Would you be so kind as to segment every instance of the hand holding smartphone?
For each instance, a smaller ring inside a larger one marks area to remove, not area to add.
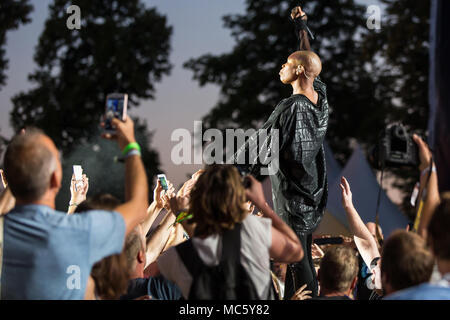
[[[77,192],[78,190],[78,189],[83,187],[82,176],[83,170],[81,166],[79,165],[73,165],[73,172],[75,179],[75,188]]]
[[[166,177],[164,174],[158,174],[158,176],[157,176],[160,182],[163,189],[163,190],[167,191],[168,189],[168,185]]]
[[[127,110],[128,94],[116,93],[111,93],[107,95],[106,102],[106,108],[104,118],[104,122],[105,124],[104,129],[106,133],[115,133],[115,128],[113,127],[111,122],[113,118],[116,118],[125,121],[127,116]]]

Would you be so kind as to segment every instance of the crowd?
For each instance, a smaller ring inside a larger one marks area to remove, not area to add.
[[[260,182],[250,175],[244,176],[232,165],[213,164],[198,171],[177,191],[170,182],[166,191],[157,180],[150,205],[146,173],[135,138],[133,121],[129,117],[125,122],[113,120],[117,135],[104,137],[117,142],[120,151],[125,150],[125,193],[123,202],[108,194],[100,194],[87,198],[89,180],[85,175],[78,182],[73,175],[70,190],[72,195],[67,212],[56,211],[55,198],[61,189],[62,171],[59,153],[52,140],[38,129],[29,128],[14,137],[9,144],[4,157],[3,188],[0,199],[0,299],[119,299],[196,300],[219,299],[226,300],[245,299],[264,300],[273,299],[300,300],[311,299],[311,293],[302,286],[291,296],[286,296],[283,287],[287,264],[301,261],[305,255],[302,244],[296,234],[267,204]],[[450,194],[439,194],[436,174],[430,150],[420,137],[414,136],[420,155],[420,184],[419,199],[423,199],[421,214],[414,229],[397,230],[384,240],[381,228],[374,223],[364,224],[353,204],[350,184],[343,176],[341,181],[342,203],[346,211],[351,238],[346,239],[342,244],[321,246],[313,243],[311,248],[319,282],[319,300],[382,299],[450,299]]]

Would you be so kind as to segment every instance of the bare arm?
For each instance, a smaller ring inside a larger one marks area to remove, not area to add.
[[[375,257],[381,257],[375,240],[370,232],[367,228],[354,207],[352,200],[352,195],[348,181],[342,176],[340,185],[342,192],[342,198],[343,206],[346,212],[347,219],[349,224],[350,231],[355,237],[359,238],[357,242],[358,249],[365,259],[366,264],[371,262]]]
[[[309,36],[307,31],[301,28],[302,21],[306,23],[307,19],[307,15],[303,12],[301,7],[299,6],[298,6],[293,9],[291,13],[291,17],[294,22],[296,26],[297,37],[298,37],[300,43],[299,46],[299,50],[304,51],[311,51]],[[296,20],[299,19],[303,21]]]
[[[434,168],[435,166],[432,160],[432,154],[427,145],[418,135],[414,135],[413,138],[418,147],[420,162],[419,169],[421,172],[419,193],[418,198],[421,200],[425,189],[426,193],[423,205],[420,209],[422,210],[419,218],[417,231],[419,235],[426,239],[426,231],[430,220],[434,211],[440,203],[440,199],[438,187],[438,179],[436,169],[430,169],[430,167]]]
[[[176,218],[174,214],[170,211],[163,219],[151,236],[147,238],[147,249],[146,253],[147,257],[147,263],[146,267],[158,258],[160,254],[163,250],[172,231],[172,225],[175,221]]]
[[[8,212],[15,207],[15,198],[12,194],[8,186],[4,189],[0,196],[0,215],[6,214]]]
[[[67,213],[69,214],[73,214],[80,203],[86,200],[86,196],[88,191],[89,185],[89,180],[85,174],[83,174],[82,177],[82,186],[78,188],[76,186],[75,176],[73,175],[72,174],[71,184],[70,188],[71,196]]]
[[[184,238],[185,231],[182,225],[183,224],[177,224],[171,229],[173,230],[170,235],[165,246],[162,251],[163,252],[170,248],[170,247],[175,246],[185,241],[185,236]]]
[[[253,176],[247,176],[247,179],[250,179],[251,183],[250,187],[246,191],[247,198],[259,208],[264,217],[270,218],[272,221],[272,244],[270,250],[270,256],[277,262],[281,262],[288,263],[300,261],[303,258],[304,254],[301,244],[297,236],[294,232],[270,207],[265,200],[261,184]]]
[[[167,192],[163,190],[161,183],[158,178],[156,186],[153,192],[153,196],[154,200],[150,205],[147,210],[147,216],[141,224],[144,234],[147,234],[153,224],[153,223],[163,208],[168,207],[168,202],[171,197],[174,196],[174,189],[172,183],[167,179],[168,187]]]
[[[136,155],[131,155],[125,159],[125,203],[116,208],[116,211],[122,215],[125,221],[126,229],[126,234],[133,230],[136,226],[144,220],[146,216],[148,204],[148,190],[147,177],[143,163],[140,156]],[[116,128],[117,134],[116,138],[117,138],[120,150],[123,150],[127,145],[136,141],[134,135],[134,124],[129,116],[125,122],[115,119],[112,120],[112,124]],[[106,134],[105,137],[111,139],[111,135]]]

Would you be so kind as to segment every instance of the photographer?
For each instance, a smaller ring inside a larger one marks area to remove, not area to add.
[[[1,284],[1,299],[83,299],[88,276],[93,264],[104,257],[122,252],[125,235],[144,219],[148,205],[148,190],[146,174],[135,139],[133,121],[129,118],[124,122],[114,119],[113,124],[116,129],[116,135],[106,135],[105,138],[117,140],[120,150],[128,149],[125,166],[125,203],[117,207],[115,211],[92,211],[82,215],[70,215],[55,210],[55,199],[61,186],[62,169],[58,150],[51,139],[38,129],[27,129],[25,133],[14,137],[6,150],[4,161],[6,176],[10,189],[16,200],[16,207],[0,220],[4,224],[3,257]]]

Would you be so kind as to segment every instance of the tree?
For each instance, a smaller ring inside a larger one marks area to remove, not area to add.
[[[95,131],[104,108],[106,94],[113,92],[126,92],[129,96],[129,107],[136,107],[140,99],[153,98],[155,82],[161,80],[162,76],[169,73],[171,66],[168,60],[172,28],[167,25],[166,18],[158,13],[154,8],[147,9],[137,0],[122,1],[116,0],[101,0],[97,1],[81,0],[74,3],[69,0],[55,0],[49,7],[49,16],[35,52],[34,59],[38,67],[36,71],[29,75],[29,80],[37,86],[27,92],[21,92],[12,98],[14,107],[11,113],[12,124],[16,130],[31,124],[43,128],[64,151],[70,151],[73,145],[86,142]],[[65,12],[72,3],[78,5],[81,11],[81,29],[68,30],[66,22],[70,15]]]
[[[374,66],[374,74],[376,75],[378,96],[377,103],[382,109],[386,110],[386,122],[400,121],[412,131],[424,136],[427,130],[429,109],[428,101],[429,57],[429,33],[430,1],[410,0],[395,1],[391,0],[381,0],[386,6],[380,31],[368,33],[364,41],[364,58]],[[409,196],[417,179],[417,168],[403,168],[388,170],[398,177],[397,181],[394,185],[406,193],[403,203],[403,208],[413,220],[415,211],[409,204]]]
[[[120,153],[115,142],[108,141],[100,137],[100,129],[89,142],[75,147],[67,156],[62,157],[63,173],[62,187],[56,200],[56,206],[58,210],[66,210],[70,199],[70,184],[73,171],[72,165],[81,165],[89,179],[89,187],[88,196],[92,196],[100,193],[108,193],[113,195],[119,199],[123,200],[125,175],[124,165],[118,161]],[[142,159],[145,164],[149,187],[153,185],[153,177],[160,173],[158,153],[150,148],[142,148]],[[149,146],[151,142],[152,136],[148,131],[146,122],[135,118],[135,123],[136,139],[141,146]]]
[[[323,68],[321,78],[327,85],[328,97],[330,105],[330,116],[327,139],[338,160],[344,165],[351,153],[351,143],[354,138],[368,151],[377,143],[379,134],[388,122],[401,120],[411,128],[422,130],[426,128],[427,104],[427,54],[429,1],[404,1],[382,0],[387,6],[380,30],[369,30],[366,26],[366,8],[350,0],[333,1],[309,1],[302,4],[308,15],[308,24],[317,37],[312,43],[312,49],[322,58]],[[225,27],[229,28],[236,42],[231,52],[216,56],[209,54],[187,61],[184,66],[193,71],[193,77],[202,85],[213,83],[221,86],[221,95],[218,103],[204,118],[204,128],[215,127],[222,129],[233,127],[258,128],[268,117],[278,102],[291,94],[291,88],[281,84],[278,78],[278,72],[289,54],[297,49],[298,44],[291,23],[288,18],[291,8],[298,5],[298,1],[247,0],[245,15],[224,16]],[[410,192],[412,181],[417,178],[415,170],[388,170],[399,176],[397,186]]]
[[[5,56],[6,50],[5,52],[4,46],[6,43],[7,38],[6,36],[8,31],[16,29],[22,24],[25,24],[31,21],[29,15],[33,9],[33,6],[29,4],[29,0],[3,0],[0,4],[0,26],[1,24],[0,33],[0,88],[6,84],[6,77],[5,71],[8,66],[8,61]]]
[[[40,127],[51,137],[64,154],[64,177],[70,179],[73,162],[90,163],[93,167],[84,169],[92,176],[91,185],[104,186],[90,191],[107,190],[117,196],[123,196],[116,184],[120,185],[124,183],[106,183],[113,181],[112,176],[121,177],[120,165],[113,165],[113,155],[118,153],[115,146],[98,140],[100,119],[105,110],[105,98],[108,93],[117,92],[128,92],[129,99],[128,108],[138,107],[140,99],[153,99],[155,90],[154,84],[171,71],[171,66],[168,60],[172,27],[168,26],[166,17],[158,13],[155,8],[147,8],[138,0],[121,1],[117,0],[80,1],[56,0],[49,5],[49,13],[34,56],[38,68],[28,78],[36,86],[27,92],[21,92],[12,98],[14,107],[11,113],[11,122],[16,130],[28,125]],[[149,147],[151,136],[144,122],[137,127],[138,136],[137,140],[141,145],[145,166],[150,180],[159,169],[159,162],[157,153]],[[71,12],[67,13],[67,8],[72,5],[76,5],[80,8],[81,28],[70,30],[66,25],[67,19],[72,19]],[[58,205],[65,205],[66,192],[58,201]],[[92,159],[97,159],[100,163],[93,165]],[[101,175],[92,168],[101,168]],[[98,152],[92,152],[93,148],[100,148]]]
[[[220,129],[232,127],[258,127],[270,114],[278,102],[291,94],[291,88],[283,85],[279,80],[278,72],[290,53],[298,49],[298,43],[289,18],[290,9],[299,4],[297,1],[247,0],[246,15],[224,16],[225,27],[229,28],[236,42],[231,52],[217,56],[206,55],[185,62],[185,67],[193,71],[195,79],[202,85],[214,83],[222,87],[220,101],[204,119],[204,127],[216,127]],[[360,58],[363,49],[359,40],[365,31],[365,8],[351,0],[337,1],[309,1],[304,4],[304,11],[308,13],[310,27],[316,34],[317,40],[312,43],[312,49],[320,55],[323,63],[323,70],[321,76],[327,85],[331,110],[328,139],[338,158],[344,162],[350,154],[350,137],[360,137],[363,143],[371,139],[370,135],[383,119],[383,112],[372,99],[375,85],[364,63]],[[365,117],[368,113],[372,114],[370,118]]]

